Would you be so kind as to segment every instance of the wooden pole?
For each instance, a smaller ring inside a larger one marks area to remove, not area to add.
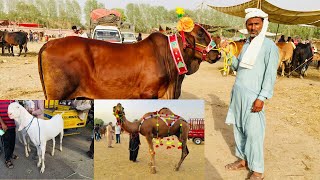
[[[278,22],[277,29],[275,39],[274,41],[276,42],[276,40],[279,28],[279,24]]]

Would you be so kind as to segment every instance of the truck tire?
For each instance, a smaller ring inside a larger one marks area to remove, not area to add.
[[[202,141],[202,139],[200,138],[193,138],[193,142],[198,145],[200,145]]]

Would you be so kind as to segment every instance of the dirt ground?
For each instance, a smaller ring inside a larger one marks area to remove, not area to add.
[[[278,78],[275,87],[274,97],[270,100],[266,100],[266,115],[267,121],[265,145],[265,176],[269,179],[320,179],[320,110],[320,73],[314,66],[310,66],[308,70],[308,77],[301,79],[296,76],[289,78]],[[235,78],[234,76],[222,77],[219,70],[223,63],[219,62],[212,65],[205,63],[201,64],[200,70],[193,75],[187,76],[182,85],[182,94],[181,99],[204,99],[206,103],[206,142],[205,149],[206,173],[205,177],[209,179],[237,179],[246,177],[248,171],[232,172],[225,171],[224,166],[228,163],[232,162],[236,159],[234,155],[234,144],[232,128],[224,124],[229,102],[231,89]],[[27,58],[21,57],[0,57],[0,62],[7,61],[0,64],[0,99],[44,99],[37,69],[37,58],[35,54],[41,46],[41,44],[29,44],[30,53]],[[168,167],[158,168],[159,174],[167,169],[173,169]],[[146,176],[149,174],[147,170],[142,169]],[[184,164],[181,170],[185,170],[188,166]]]
[[[204,154],[204,143],[200,145],[196,145],[190,139],[187,143],[190,153],[186,158],[181,166],[179,171],[174,171],[174,166],[180,161],[181,151],[176,148],[167,150],[165,145],[155,149],[156,155],[156,164],[157,174],[151,174],[148,164],[150,160],[150,155],[148,151],[148,145],[146,140],[141,134],[140,137],[141,144],[137,160],[140,162],[134,163],[129,160],[129,153],[128,149],[129,139],[129,134],[121,134],[121,144],[115,144],[114,140],[112,146],[115,148],[107,148],[107,141],[104,136],[100,141],[95,141],[94,174],[94,179],[102,180],[105,179],[115,179],[119,180],[134,179],[152,179],[162,180],[171,179],[204,179],[204,171],[205,167]],[[175,141],[176,147],[177,147],[179,141]]]
[[[8,52],[5,50],[5,56],[0,56],[0,86],[1,84],[0,93],[0,99],[44,99],[44,94],[43,94],[40,80],[38,72],[37,54],[44,43],[38,43],[34,42],[32,43],[28,43],[28,50],[27,57],[24,57],[24,52],[19,58],[17,55],[18,51],[18,47],[14,47],[14,51],[16,56],[12,57],[13,56],[8,56]]]

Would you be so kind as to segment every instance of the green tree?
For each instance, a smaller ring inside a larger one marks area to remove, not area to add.
[[[97,0],[86,0],[84,8],[84,11],[86,23],[88,26],[90,22],[90,14],[92,10],[99,8],[104,8],[104,4],[100,3],[99,4]]]
[[[48,15],[50,18],[55,20],[58,16],[57,8],[57,4],[55,0],[48,0],[48,5],[47,7]]]
[[[99,118],[95,118],[94,121],[94,125],[98,124],[102,126],[104,125],[104,121],[103,120]]]
[[[128,19],[127,18],[125,14],[125,10],[120,8],[115,8],[114,10],[118,11],[121,15],[121,21],[124,22]]]

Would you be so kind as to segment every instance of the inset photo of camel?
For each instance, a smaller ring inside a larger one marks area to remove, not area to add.
[[[144,179],[147,177],[159,179],[179,179],[187,177],[191,179],[204,179],[205,164],[204,157],[204,130],[205,126],[204,119],[204,100],[95,100],[94,117],[95,146],[94,171],[94,179]]]
[[[0,100],[0,179],[93,179],[93,168],[94,163],[93,158],[93,101],[89,100]]]

